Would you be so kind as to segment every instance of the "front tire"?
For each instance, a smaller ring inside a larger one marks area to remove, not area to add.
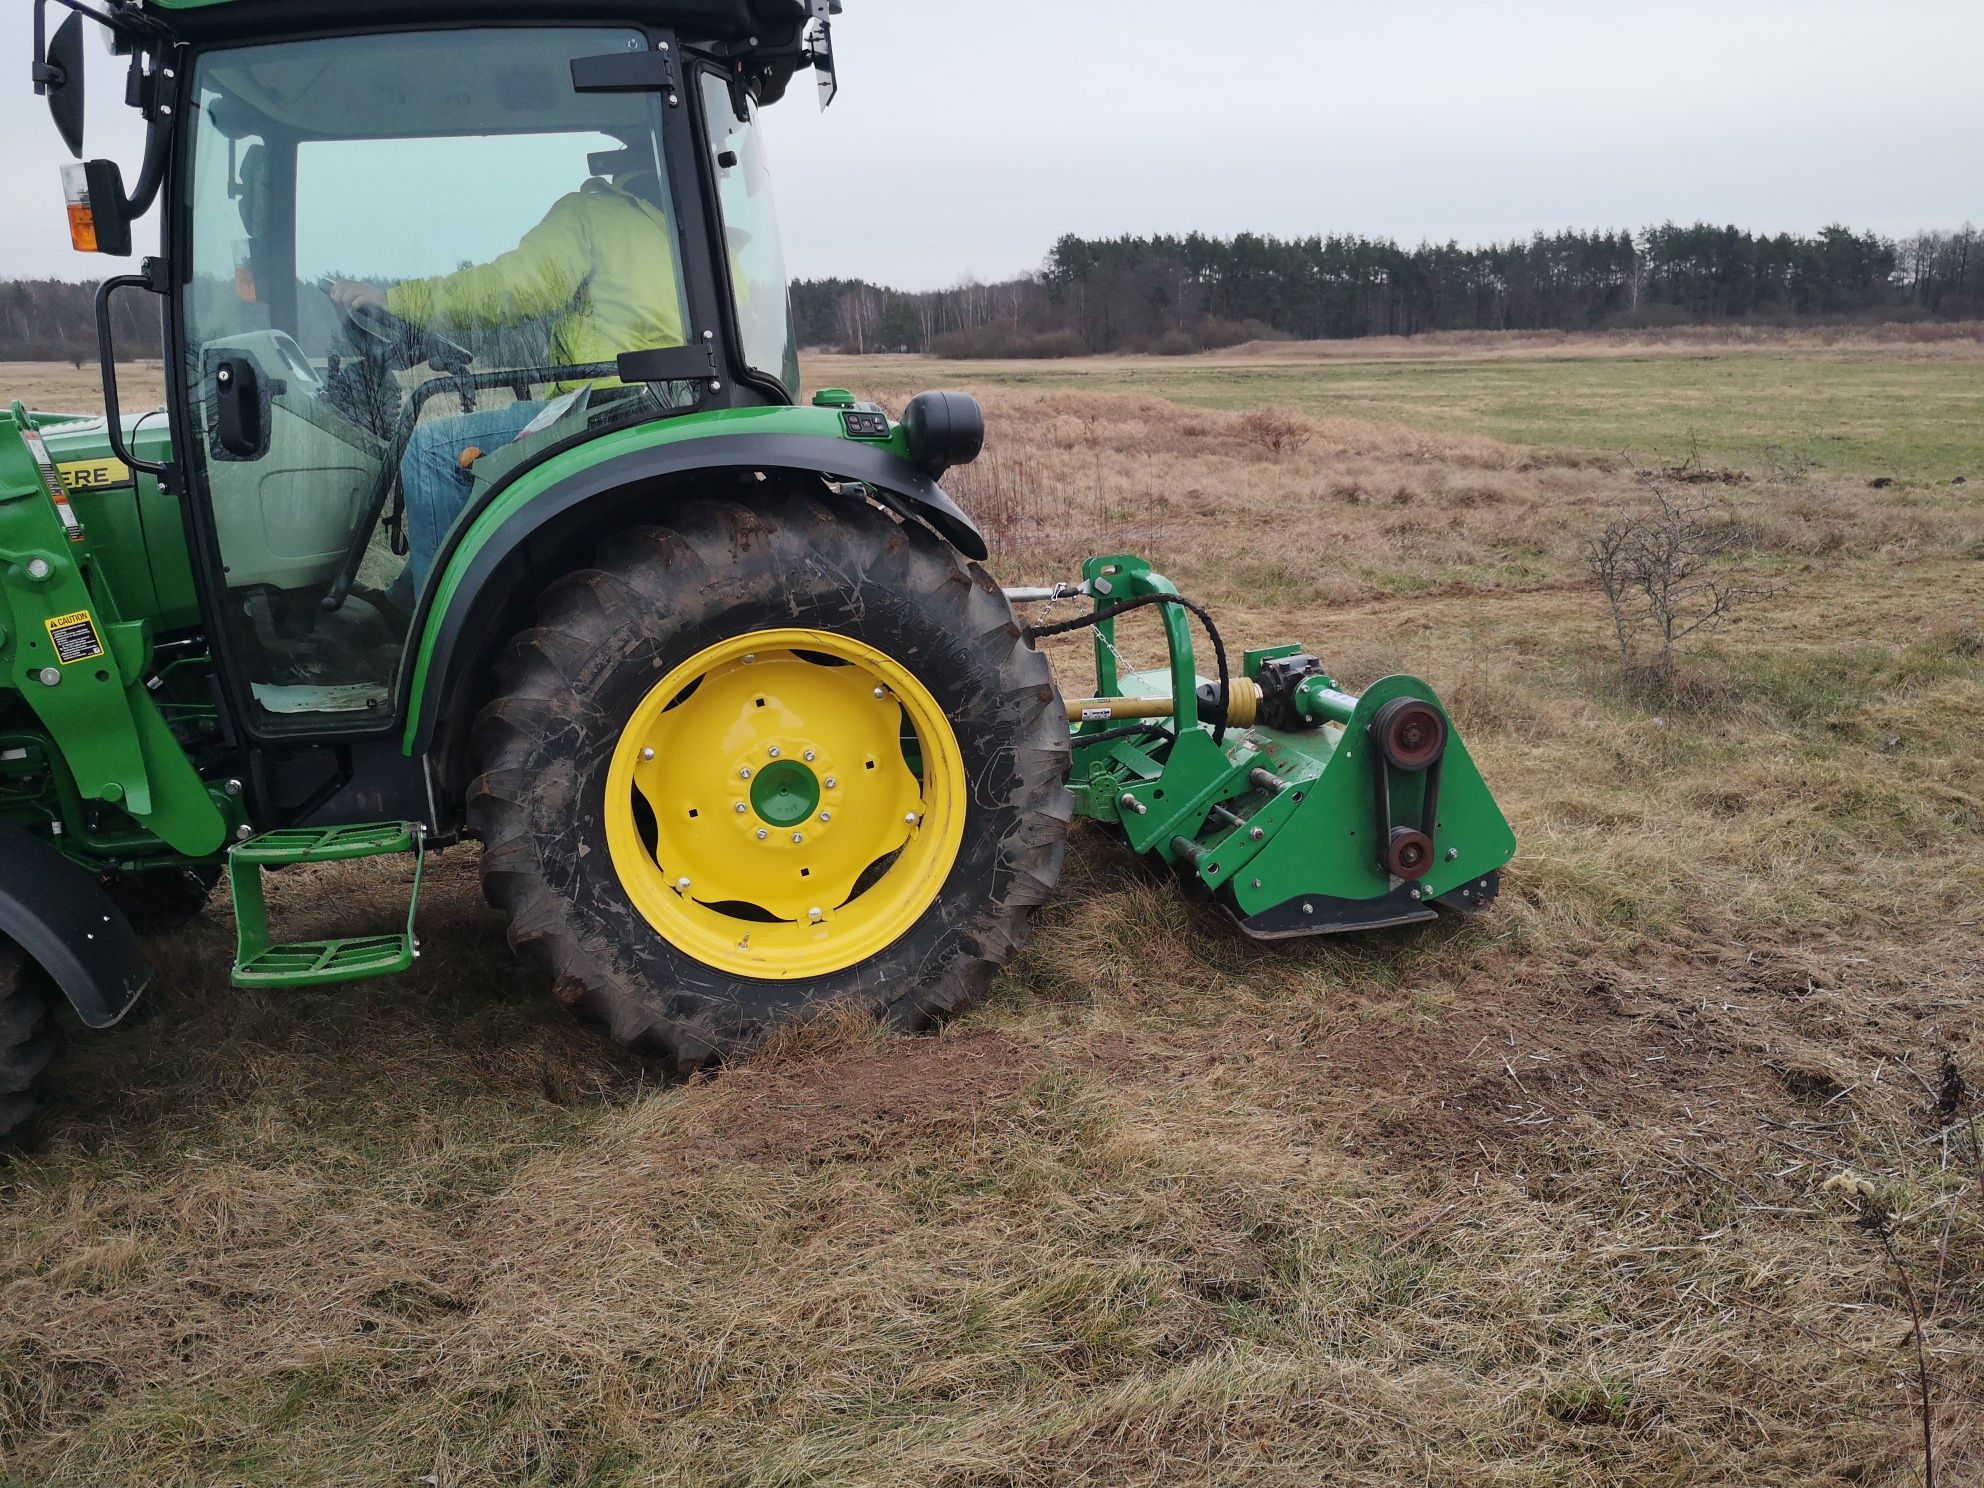
[[[667,525],[620,533],[589,567],[554,584],[504,658],[499,694],[476,723],[469,821],[485,842],[485,892],[511,918],[510,941],[547,971],[561,1000],[607,1025],[617,1039],[694,1068],[751,1047],[774,1027],[836,1004],[918,1028],[975,1000],[1024,939],[1027,919],[1058,878],[1069,815],[1069,731],[1046,661],[1026,641],[999,587],[920,526],[791,494],[754,506],[689,502]]]
[[[57,1039],[51,1014],[50,989],[37,967],[15,943],[0,937],[0,1152],[4,1152],[24,1129],[36,1111],[48,1067],[55,1054]]]

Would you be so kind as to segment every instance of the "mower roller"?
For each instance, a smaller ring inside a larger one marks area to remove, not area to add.
[[[136,221],[160,204],[161,253],[104,284],[96,301],[106,417],[0,413],[0,1141],[29,1119],[51,1061],[56,1001],[93,1029],[117,1023],[151,980],[146,934],[193,916],[223,874],[231,879],[238,985],[267,993],[407,972],[420,956],[415,902],[427,858],[471,841],[512,945],[573,1010],[683,1070],[707,1065],[834,1004],[919,1028],[978,998],[1056,886],[1071,818],[1087,815],[1196,883],[1263,939],[1396,925],[1489,904],[1514,842],[1434,694],[1398,676],[1353,697],[1297,646],[1228,654],[1211,618],[1136,557],[1098,557],[1062,586],[1006,592],[985,572],[986,539],[939,482],[983,448],[983,411],[962,393],[921,393],[897,417],[840,389],[804,397],[759,115],[807,73],[831,102],[838,0],[504,0],[306,0],[33,0],[33,78],[76,162],[62,170],[74,246],[128,254]],[[406,908],[386,925],[346,926],[320,904],[316,938],[283,939],[275,922],[304,895],[265,898],[265,877],[372,859],[400,863]],[[117,162],[81,159],[87,27],[103,29],[147,138],[131,186]],[[113,301],[154,296],[164,329],[166,406],[127,419],[118,402]],[[1040,642],[1085,629],[1096,646],[1095,683],[1065,705]],[[1147,610],[1167,640],[1166,667],[1130,673],[1117,660],[1118,624]]]

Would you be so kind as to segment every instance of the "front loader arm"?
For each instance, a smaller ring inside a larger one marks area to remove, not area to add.
[[[181,855],[198,858],[218,852],[226,837],[226,821],[143,685],[152,649],[147,623],[120,621],[113,596],[89,582],[90,539],[71,511],[30,415],[17,403],[0,419],[0,684],[19,693],[47,730],[84,799],[116,805]]]

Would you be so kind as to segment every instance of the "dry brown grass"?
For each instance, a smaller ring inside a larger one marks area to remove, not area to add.
[[[102,407],[102,380],[97,364],[93,361],[78,367],[65,363],[0,361],[0,393],[23,402],[29,409],[52,412],[98,413]],[[119,400],[127,414],[161,405],[165,396],[161,364],[153,361],[124,365],[119,373]]]
[[[435,866],[417,975],[332,996],[228,991],[224,911],[159,947],[165,977],[146,1020],[71,1052],[45,1148],[0,1175],[0,1482],[722,1484],[1895,1484],[1915,1482],[1914,1357],[1894,1276],[1818,1191],[1843,1166],[1876,1178],[1903,1214],[1896,1242],[1923,1295],[1944,1483],[1984,1472],[1984,1211],[1961,1132],[1935,1115],[1941,1054],[1984,1077],[1977,883],[1984,877],[1984,568],[1978,507],[1959,489],[1765,473],[1726,492],[1748,552],[1779,592],[1690,655],[1678,704],[1647,707],[1616,680],[1604,608],[1581,579],[1578,539],[1633,490],[1626,463],[1348,419],[1307,419],[1308,443],[1275,459],[1229,415],[1137,396],[995,392],[990,456],[956,485],[991,520],[1009,582],[1065,579],[1090,550],[1152,551],[1242,645],[1301,638],[1353,684],[1409,668],[1441,689],[1524,843],[1502,903],[1484,920],[1346,941],[1263,948],[1087,830],[1036,939],[986,1007],[930,1040],[835,1024],[799,1034],[719,1077],[668,1088],[568,1022],[507,960],[465,852]],[[309,930],[338,916],[390,917],[392,886],[353,870],[277,881],[275,906]],[[906,389],[888,365],[831,373],[895,402]]]

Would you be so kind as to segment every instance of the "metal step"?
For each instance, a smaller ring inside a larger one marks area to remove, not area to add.
[[[351,982],[397,974],[410,969],[419,954],[413,926],[425,855],[424,828],[413,823],[378,823],[343,827],[291,829],[264,834],[234,847],[229,854],[229,872],[237,930],[237,955],[231,979],[236,986],[301,988]],[[415,856],[415,875],[409,893],[404,929],[389,933],[280,944],[271,942],[262,879],[262,869],[397,855],[410,852]]]
[[[380,823],[323,828],[296,828],[266,833],[233,847],[229,860],[272,867],[346,860],[408,852],[414,848],[419,826],[407,823]]]

